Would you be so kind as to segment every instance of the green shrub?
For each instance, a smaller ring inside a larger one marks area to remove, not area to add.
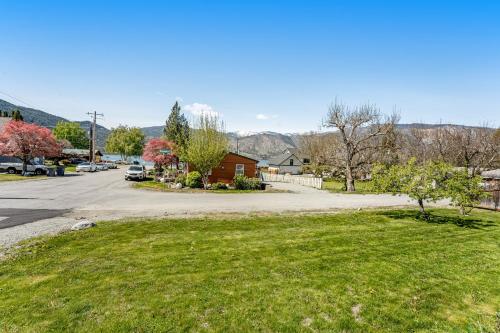
[[[249,178],[247,181],[248,185],[248,189],[253,190],[260,190],[261,188],[261,180],[258,178]]]
[[[197,171],[192,171],[187,174],[186,181],[186,186],[190,187],[191,188],[199,188],[203,187],[202,178],[201,174]]]
[[[212,190],[226,190],[228,189],[227,184],[220,182],[215,183],[211,184],[211,186]]]
[[[257,190],[261,188],[261,183],[260,179],[256,178],[246,178],[248,177],[241,175],[239,175],[234,177],[233,183],[236,189],[241,190]]]
[[[240,190],[245,190],[247,185],[247,177],[246,177],[242,175],[238,175],[234,177],[233,182],[235,189]]]
[[[178,183],[182,184],[183,187],[186,186],[187,178],[185,174],[180,174],[175,178],[175,182],[176,184]]]

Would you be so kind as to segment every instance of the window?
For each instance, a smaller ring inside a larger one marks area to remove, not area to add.
[[[292,166],[294,165],[294,161],[293,158],[289,160],[289,165]]]
[[[236,176],[240,175],[244,175],[244,164],[236,164],[235,174]]]
[[[303,161],[304,164],[309,164],[310,163],[310,159],[306,158],[304,158]]]

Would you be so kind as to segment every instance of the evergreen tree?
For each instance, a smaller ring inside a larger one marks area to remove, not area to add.
[[[178,102],[176,101],[171,110],[171,112],[166,122],[166,125],[164,129],[164,135],[166,139],[175,143],[180,154],[182,156],[187,146],[189,139],[190,130],[188,122],[185,116],[181,112],[181,108]]]
[[[12,112],[12,119],[16,121],[23,121],[23,117],[21,113],[21,112],[17,109]]]

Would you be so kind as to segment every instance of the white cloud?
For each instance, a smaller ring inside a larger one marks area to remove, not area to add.
[[[195,116],[205,115],[214,116],[220,116],[219,112],[214,111],[212,107],[210,105],[206,104],[196,103],[195,103],[184,106],[184,110],[194,115]]]
[[[256,117],[256,119],[260,120],[264,120],[275,119],[279,117],[276,115],[257,114]]]

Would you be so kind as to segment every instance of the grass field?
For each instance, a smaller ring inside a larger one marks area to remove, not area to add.
[[[30,180],[46,178],[48,177],[44,175],[40,176],[28,176],[30,177],[23,176],[19,174],[8,174],[4,173],[6,174],[0,174],[0,182],[19,181]]]
[[[372,193],[373,193],[370,188],[370,181],[355,181],[355,186],[356,192],[346,192],[345,190],[345,186],[344,182],[337,180],[328,180],[323,182],[323,189],[331,192],[340,193],[353,193],[360,194],[367,193],[365,194]]]
[[[475,211],[471,217],[461,218],[452,210],[432,210],[433,217],[430,223],[415,219],[415,210],[367,211],[329,215],[267,216],[248,218],[225,217],[201,219],[155,220],[115,223],[99,223],[95,228],[32,241],[0,263],[0,330],[7,332],[137,332],[222,331],[243,332],[255,331],[278,332],[494,332],[499,325],[500,297],[500,213]]]

